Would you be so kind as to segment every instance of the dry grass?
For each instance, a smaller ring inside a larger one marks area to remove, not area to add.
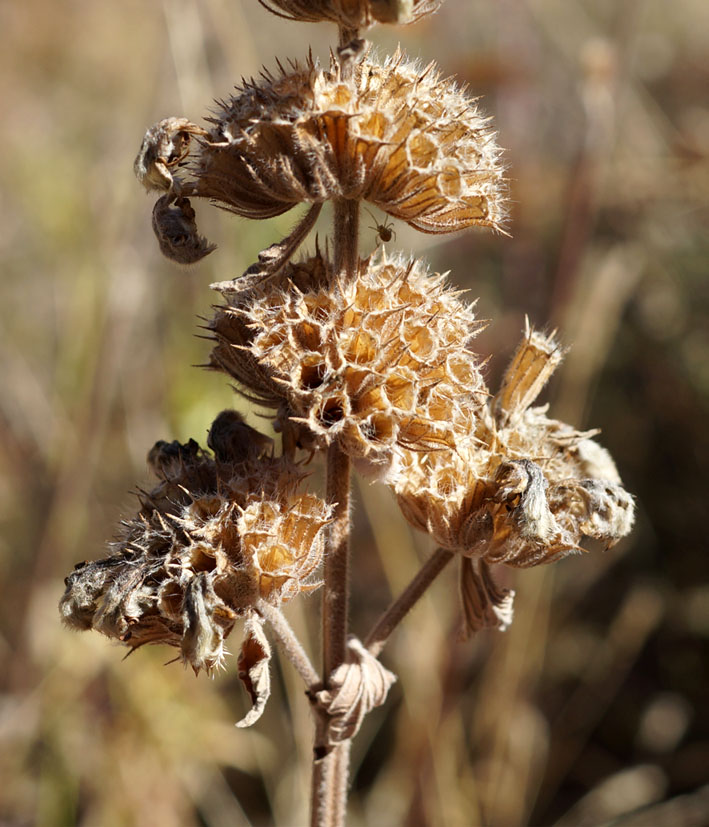
[[[479,310],[493,322],[478,342],[499,373],[517,341],[526,311],[537,324],[559,325],[561,340],[574,347],[554,387],[555,415],[579,425],[601,425],[629,489],[639,497],[640,522],[632,538],[613,551],[518,575],[517,619],[509,631],[458,644],[454,572],[444,575],[393,640],[384,660],[401,679],[387,706],[371,716],[354,747],[353,825],[596,825],[644,805],[694,791],[709,781],[709,718],[706,705],[709,586],[705,533],[708,465],[709,355],[706,216],[709,191],[709,110],[707,106],[709,8],[703,0],[660,3],[540,0],[448,1],[439,15],[408,30],[374,34],[387,52],[399,36],[412,53],[435,58],[485,96],[508,152],[515,204],[512,241],[471,233],[437,244],[397,223],[397,246],[418,250],[481,298]],[[298,825],[306,822],[310,728],[306,701],[288,665],[277,675],[275,696],[253,732],[233,729],[245,707],[233,666],[214,681],[195,679],[160,650],[142,650],[123,663],[121,651],[94,635],[71,635],[59,625],[56,609],[64,575],[76,561],[98,556],[120,514],[132,507],[130,489],[145,476],[144,454],[157,438],[201,438],[217,411],[234,403],[224,379],[188,366],[204,361],[209,346],[192,335],[213,300],[207,284],[239,274],[261,249],[289,229],[290,217],[259,223],[206,215],[199,225],[221,248],[200,266],[185,272],[160,259],[150,231],[150,204],[132,178],[131,164],[146,125],[174,112],[198,119],[208,101],[276,55],[303,56],[309,43],[324,57],[333,29],[278,22],[251,0],[165,0],[161,4],[27,1],[0,7],[5,47],[0,53],[0,208],[2,261],[0,350],[5,391],[0,395],[1,623],[0,822],[16,825]],[[361,632],[408,579],[427,550],[376,488],[360,489],[353,620]],[[648,817],[647,824],[698,825],[709,821],[707,795],[696,794]],[[303,603],[290,616],[296,628],[315,629]]]

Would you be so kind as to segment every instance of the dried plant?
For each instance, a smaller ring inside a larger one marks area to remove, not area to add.
[[[207,452],[196,443],[158,442],[148,456],[159,483],[140,495],[140,511],[126,523],[108,558],[79,565],[69,577],[60,612],[69,627],[98,630],[134,649],[148,643],[171,644],[196,672],[224,666],[228,635],[243,620],[243,641],[237,665],[253,706],[240,725],[250,725],[260,716],[269,694],[267,625],[304,680],[315,720],[313,824],[334,825],[344,823],[348,746],[369,710],[384,703],[394,677],[377,659],[393,630],[452,557],[459,556],[464,633],[510,625],[514,592],[497,584],[494,566],[525,567],[548,563],[580,550],[585,537],[610,546],[632,528],[634,507],[607,452],[586,433],[553,419],[534,402],[563,355],[554,338],[528,328],[497,393],[488,390],[471,343],[482,324],[444,275],[430,274],[423,263],[379,250],[370,259],[358,257],[358,227],[364,201],[426,233],[447,233],[478,225],[504,232],[507,188],[495,136],[474,100],[430,65],[420,68],[399,52],[379,63],[358,33],[377,22],[409,22],[438,8],[437,0],[263,0],[264,7],[289,20],[331,20],[339,25],[340,46],[325,69],[311,58],[246,83],[201,127],[184,118],[169,117],[148,130],[135,163],[136,176],[147,189],[159,193],[152,222],[162,253],[182,263],[194,263],[215,248],[198,233],[191,198],[204,198],[252,220],[276,216],[305,201],[309,209],[290,235],[262,252],[242,277],[213,285],[222,299],[207,326],[214,340],[209,366],[234,378],[239,392],[268,412],[281,439],[281,451],[233,410],[220,413],[209,432]],[[433,538],[438,548],[362,641],[350,635],[347,623],[351,464],[392,491],[407,521]],[[281,613],[282,603],[322,587],[323,669],[318,673]],[[334,225],[328,249],[297,261],[295,255],[326,201],[333,203]],[[306,466],[318,452],[326,455],[325,497],[306,492]],[[376,226],[382,243],[394,237],[391,225]]]

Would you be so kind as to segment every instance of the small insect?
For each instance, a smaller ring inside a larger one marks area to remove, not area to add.
[[[383,243],[387,243],[396,238],[396,233],[393,229],[393,223],[389,223],[387,218],[383,224],[379,224],[371,211],[367,209],[367,211],[374,222],[374,226],[369,225],[369,229],[373,230],[377,233],[379,242]]]

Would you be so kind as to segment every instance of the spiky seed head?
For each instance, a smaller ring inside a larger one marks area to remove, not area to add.
[[[222,103],[212,122],[212,128],[193,153],[189,176],[180,181],[180,193],[212,199],[239,215],[260,219],[279,215],[301,202],[319,203],[338,198],[365,200],[422,231],[433,233],[454,232],[477,224],[501,230],[505,218],[506,189],[499,149],[488,122],[471,99],[449,79],[441,79],[432,64],[423,69],[398,52],[381,64],[367,57],[356,64],[351,78],[342,78],[339,63],[334,58],[328,71],[312,61],[243,85],[240,94]]]
[[[291,416],[306,426],[322,446],[337,443],[349,456],[379,465],[389,463],[394,445],[406,446],[415,451],[454,445],[453,421],[474,415],[486,400],[477,359],[467,345],[480,326],[470,306],[463,303],[441,275],[430,275],[420,262],[382,256],[375,261],[362,261],[355,279],[348,285],[331,286],[332,274],[322,286],[316,282],[299,290],[285,271],[282,288],[223,293],[229,304],[219,309],[212,324],[219,340],[211,360],[247,386],[245,392],[266,401],[279,392]],[[305,267],[317,272],[330,268],[319,256],[292,268],[302,276]],[[236,342],[230,339],[231,330],[236,330]],[[247,385],[254,375],[258,383]]]
[[[323,531],[332,509],[316,496],[297,492],[303,475],[287,461],[264,457],[262,451],[234,453],[224,439],[224,421],[234,418],[222,413],[210,438],[220,446],[217,462],[192,441],[186,444],[159,442],[149,453],[149,462],[161,482],[142,497],[142,508],[134,518],[124,523],[122,535],[111,555],[100,561],[80,564],[66,580],[66,591],[59,608],[66,624],[78,629],[93,628],[134,648],[150,643],[166,643],[180,648],[182,659],[196,670],[210,671],[222,664],[226,652],[225,641],[238,618],[247,616],[260,599],[276,605],[319,586],[315,576],[323,554]]]
[[[624,489],[609,453],[591,439],[595,432],[580,432],[547,416],[547,407],[529,408],[559,360],[560,349],[552,337],[527,329],[497,396],[490,399],[467,434],[456,440],[456,451],[414,452],[397,447],[389,478],[405,517],[417,528],[428,532],[440,546],[489,565],[501,563],[512,567],[526,567],[555,561],[582,548],[583,538],[593,538],[611,546],[630,531],[634,517],[634,500]],[[476,567],[463,569],[462,593],[469,603],[465,610],[470,625],[476,616],[482,625],[483,613],[491,624],[507,597],[500,591],[498,602],[485,602],[495,591]]]

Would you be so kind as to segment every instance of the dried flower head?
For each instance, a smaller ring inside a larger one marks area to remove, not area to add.
[[[377,23],[392,23],[405,24],[414,22],[423,16],[435,12],[441,4],[443,0],[259,0],[263,6],[279,16],[294,20],[312,22],[331,21],[348,28],[365,28]]]
[[[362,261],[356,279],[348,285],[330,286],[329,264],[319,255],[305,262],[287,267],[280,290],[255,288],[238,291],[239,281],[219,284],[228,305],[219,309],[211,325],[219,341],[212,355],[212,364],[228,372],[244,385],[246,394],[266,405],[287,410],[290,417],[303,423],[322,445],[337,443],[348,455],[376,463],[389,461],[395,444],[418,451],[454,445],[453,419],[473,417],[486,399],[476,357],[466,346],[480,326],[472,312],[445,283],[443,275],[430,276],[420,262],[382,256],[376,261]]]
[[[148,132],[136,169],[145,184],[170,185],[180,197],[195,195],[211,199],[240,215],[257,219],[278,215],[303,202],[319,203],[338,198],[366,200],[420,230],[433,233],[453,232],[476,224],[501,229],[505,216],[505,185],[499,147],[485,117],[481,115],[474,102],[449,79],[442,79],[431,64],[422,70],[398,52],[381,65],[367,57],[355,63],[351,78],[342,78],[339,61],[333,57],[328,71],[309,60],[304,67],[296,65],[276,76],[264,72],[261,82],[244,83],[240,94],[222,103],[209,133],[202,137],[183,176],[177,169],[190,145],[170,135],[192,135],[193,125],[181,119],[169,119],[171,130],[158,125]]]
[[[584,536],[601,540],[608,548],[630,531],[634,516],[633,498],[624,490],[610,455],[590,438],[595,432],[582,433],[547,416],[545,407],[529,408],[562,356],[553,338],[528,329],[495,397],[485,407],[468,439],[458,440],[457,451],[441,451],[424,454],[398,450],[399,462],[391,481],[404,515],[414,526],[431,534],[439,545],[471,558],[464,563],[463,592],[469,621],[502,626],[508,621],[510,594],[495,588],[490,573],[476,562],[522,567],[552,562],[579,550]]]
[[[148,455],[149,463],[160,481],[152,491],[141,495],[142,506],[136,517],[126,522],[112,555],[100,561],[79,564],[67,580],[67,589],[59,607],[66,624],[78,629],[96,629],[134,649],[147,643],[166,643],[180,648],[182,659],[196,670],[210,671],[221,664],[226,653],[224,642],[238,617],[248,617],[260,600],[276,605],[318,585],[313,578],[322,556],[323,530],[330,517],[330,508],[316,496],[297,493],[303,475],[290,463],[269,458],[270,442],[244,423],[236,412],[222,412],[208,435],[216,457],[210,457],[192,440],[186,444],[158,442]]]

